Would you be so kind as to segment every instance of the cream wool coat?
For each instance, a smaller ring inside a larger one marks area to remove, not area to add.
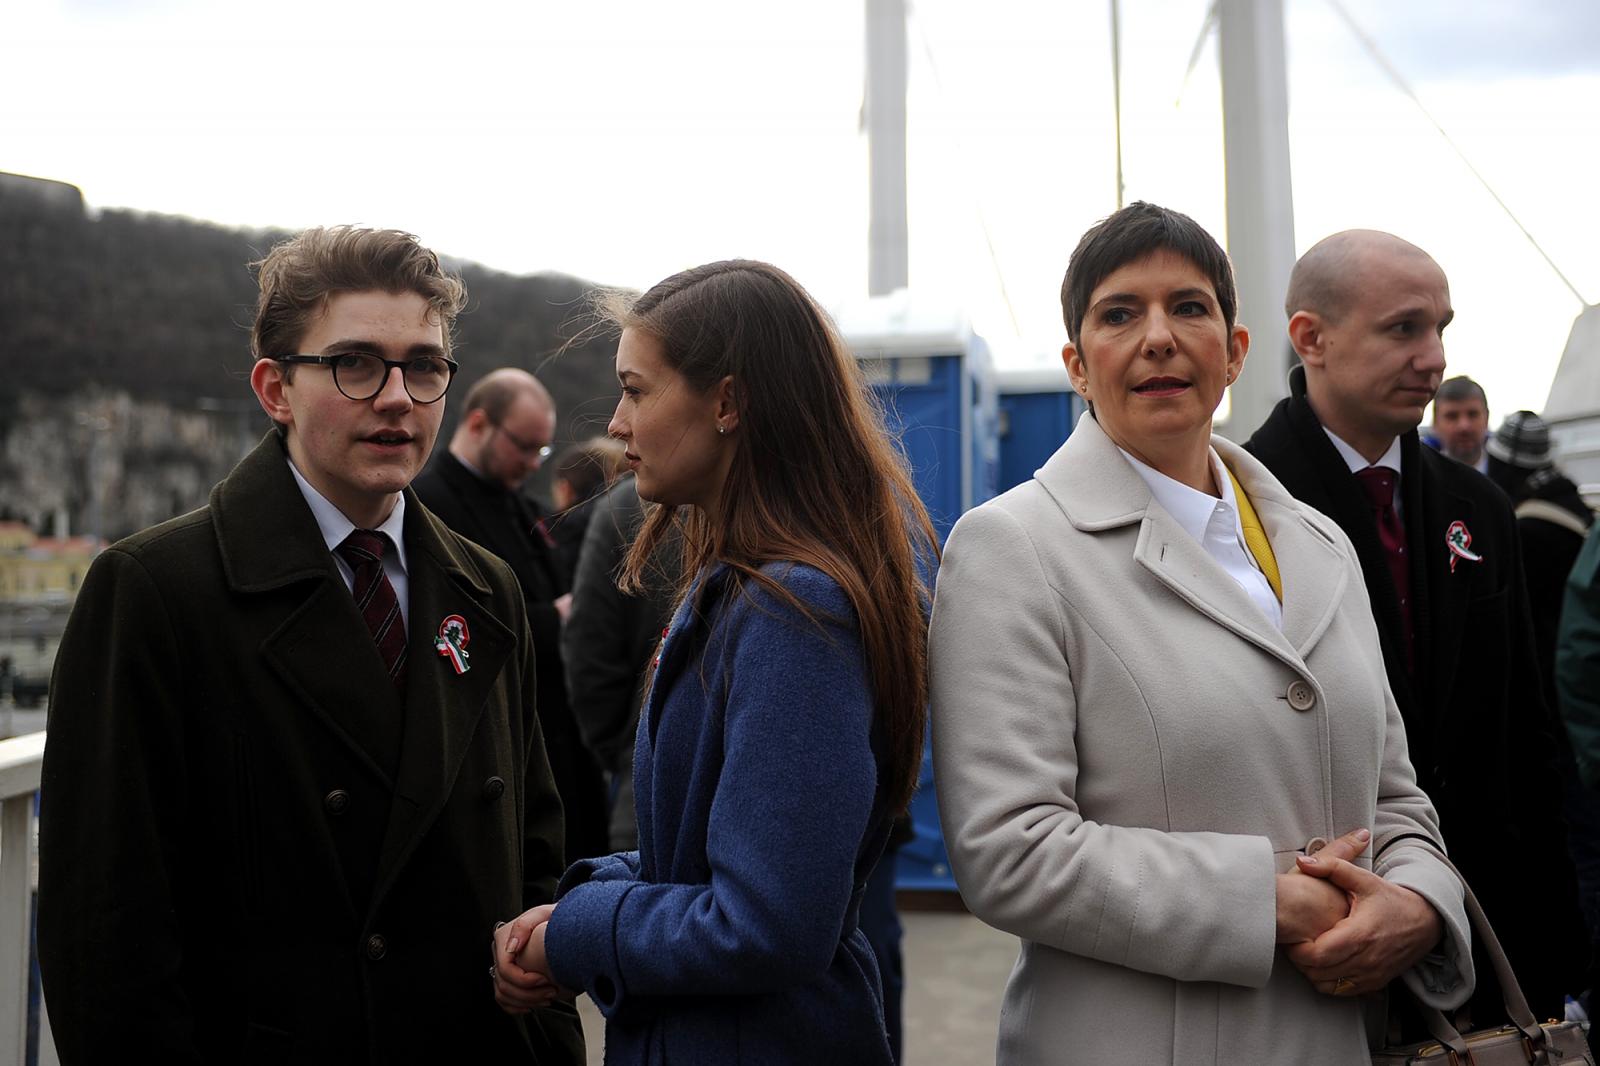
[[[1352,1066],[1368,1061],[1362,1002],[1320,994],[1275,946],[1275,881],[1307,842],[1369,826],[1378,842],[1405,832],[1440,840],[1433,806],[1416,785],[1355,553],[1333,521],[1294,500],[1259,462],[1219,437],[1212,444],[1246,491],[1272,544],[1284,585],[1281,633],[1163,508],[1092,417],[1087,417],[1031,481],[964,515],[950,535],[937,585],[930,646],[935,777],[945,836],[961,893],[974,915],[1024,942],[1003,999],[998,1046],[999,1064],[1162,1063],[1204,1066],[1282,1062]],[[1405,979],[1437,1007],[1464,1002],[1473,980],[1460,884],[1435,858],[1399,839],[1361,863],[1424,896],[1442,916],[1447,933],[1439,951]]]

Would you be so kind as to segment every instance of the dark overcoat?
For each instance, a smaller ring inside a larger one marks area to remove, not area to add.
[[[646,514],[632,474],[623,477],[595,502],[585,535],[573,589],[572,611],[560,638],[572,714],[588,745],[611,776],[614,798],[610,824],[613,848],[631,849],[636,846],[632,761],[639,712],[649,680],[649,665],[672,613],[676,580],[682,561],[672,539],[658,548],[654,561],[646,568],[647,590],[635,594],[622,591],[616,582]]]
[[[120,541],[96,559],[79,594],[56,662],[43,771],[38,942],[47,1003],[62,1063],[132,1058],[170,1063],[582,1063],[582,1041],[574,1011],[560,1006],[521,1022],[497,1009],[488,973],[493,923],[550,898],[561,867],[561,814],[536,721],[531,649],[521,595],[505,565],[448,530],[410,495],[405,513],[410,608],[407,693],[396,693],[274,433],[214,489],[207,507]],[[458,674],[433,645],[443,619],[454,614],[467,622],[468,671]]]
[[[598,761],[584,744],[569,705],[561,661],[561,619],[553,602],[571,587],[541,509],[534,500],[483,480],[442,448],[412,484],[417,496],[450,528],[507,562],[523,590],[536,658],[539,665],[537,687],[540,723],[566,817],[566,856],[572,860],[608,852],[607,808],[603,778]]]
[[[1421,446],[1415,430],[1402,436],[1402,511],[1410,563],[1416,673],[1407,668],[1399,603],[1367,496],[1326,434],[1305,394],[1304,368],[1291,373],[1291,391],[1245,445],[1295,497],[1336,520],[1356,548],[1379,631],[1386,672],[1402,715],[1419,783],[1436,805],[1448,849],[1484,906],[1539,1017],[1562,1016],[1562,993],[1581,988],[1587,948],[1562,818],[1554,718],[1543,700],[1514,518],[1506,496],[1478,472]],[[1485,958],[1477,960],[1479,1012],[1496,1011],[1499,994]],[[1458,521],[1470,535],[1470,559],[1452,554],[1445,537]]]

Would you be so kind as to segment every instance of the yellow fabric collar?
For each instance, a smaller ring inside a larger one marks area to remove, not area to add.
[[[1283,597],[1280,574],[1272,548],[1253,506],[1233,472],[1225,467],[1235,493],[1245,544],[1274,592],[1281,605]]]

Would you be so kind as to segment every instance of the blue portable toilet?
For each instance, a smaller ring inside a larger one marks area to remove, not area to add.
[[[891,432],[897,433],[910,462],[917,492],[928,510],[941,544],[962,512],[995,495],[1000,468],[998,391],[988,347],[963,315],[947,306],[919,306],[907,289],[835,310],[835,322],[885,408]],[[910,808],[915,838],[899,850],[896,873],[897,889],[955,891],[939,822],[929,749],[925,748],[919,787]]]
[[[1030,479],[1035,471],[1057,450],[1070,434],[1087,405],[1073,389],[1063,364],[1003,370],[998,377],[999,405],[998,441],[999,457],[998,492],[1003,492]]]
[[[915,304],[908,289],[835,309],[835,319],[843,338],[860,363],[870,385],[884,403],[891,432],[898,433],[913,470],[916,487],[942,541],[962,512],[995,495],[999,472],[998,401],[995,373],[988,348],[963,314],[944,305],[929,308]]]

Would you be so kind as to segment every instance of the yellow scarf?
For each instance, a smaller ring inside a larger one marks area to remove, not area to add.
[[[1250,501],[1230,468],[1227,472],[1235,493],[1245,544],[1277,597],[1282,604],[1282,588],[1280,575],[1273,550],[1256,513]]]

